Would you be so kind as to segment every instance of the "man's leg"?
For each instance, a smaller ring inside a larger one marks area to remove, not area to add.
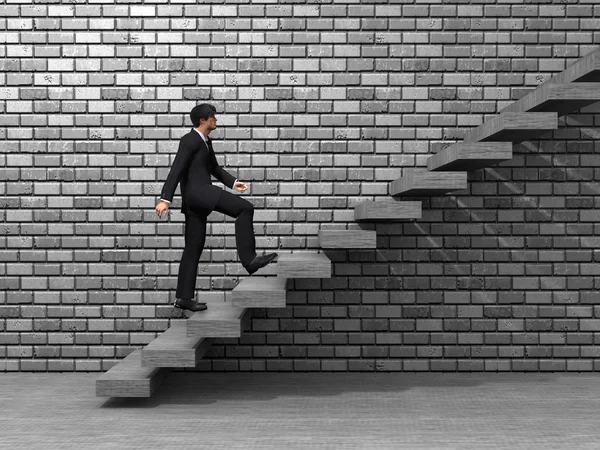
[[[204,247],[206,234],[207,216],[188,213],[185,216],[185,246],[179,267],[177,288],[176,293],[176,298],[185,299],[195,299],[195,287],[199,260]]]
[[[255,245],[255,239],[253,227],[253,222],[254,206],[248,201],[223,189],[213,210],[236,218],[235,223],[235,230],[237,250],[241,263],[246,268],[256,256]]]

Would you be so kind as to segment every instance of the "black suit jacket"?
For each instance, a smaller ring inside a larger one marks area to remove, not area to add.
[[[236,178],[222,168],[217,162],[210,138],[208,146],[197,131],[192,128],[190,132],[182,137],[172,166],[161,192],[161,198],[171,202],[178,183],[181,183],[182,204],[181,212],[185,214],[190,211],[208,215],[213,209],[223,188],[212,185],[211,174],[228,187],[233,188]]]

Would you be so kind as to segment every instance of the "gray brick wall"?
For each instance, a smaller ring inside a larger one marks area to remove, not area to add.
[[[1,225],[0,246],[0,371],[101,371],[152,340],[183,314],[172,307],[183,243],[183,216],[174,211],[168,221],[156,218],[154,208],[181,136],[191,125],[187,114],[195,104],[208,101],[220,110],[219,160],[252,189],[243,196],[256,206],[257,250],[318,249],[317,229],[355,227],[352,208],[361,201],[386,198],[389,182],[401,175],[403,167],[425,167],[427,156],[462,138],[464,133],[600,45],[600,5],[594,0],[517,2],[408,0],[399,2],[200,4],[30,4],[15,2],[0,4],[0,122]],[[285,309],[256,309],[250,330],[239,339],[218,339],[196,371],[592,371],[600,368],[599,238],[597,202],[600,159],[597,154],[599,108],[594,105],[562,119],[559,131],[515,146],[513,160],[469,173],[469,195],[425,198],[423,219],[413,222],[371,225],[378,233],[378,249],[371,251],[326,251],[335,264],[332,279],[294,279]],[[236,257],[233,219],[213,213],[197,281],[198,299],[221,301],[246,273]]]

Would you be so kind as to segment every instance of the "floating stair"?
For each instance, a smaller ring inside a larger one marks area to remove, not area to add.
[[[331,261],[324,253],[306,252],[284,254],[279,257],[277,261],[277,265],[278,277],[295,278],[331,278]]]
[[[554,83],[544,84],[507,107],[501,112],[532,112],[537,111],[556,112],[561,116],[580,109],[586,106],[600,101],[600,83],[589,83],[583,82],[581,83],[558,84]]]
[[[459,142],[433,155],[427,159],[427,170],[433,171],[473,170],[489,166],[504,161],[512,159],[512,142]]]
[[[142,367],[195,367],[206,352],[212,345],[213,339],[209,338],[195,336],[189,337],[186,334],[186,320],[171,320],[171,327],[160,335],[141,350],[141,361]]]
[[[288,281],[286,274],[294,274],[298,277],[331,278],[331,261],[323,253],[309,252],[301,252],[281,255],[278,259],[276,266],[278,277],[247,277],[234,288],[232,302],[209,302],[207,310],[194,312],[190,319],[173,321],[171,327],[142,349],[135,350],[96,380],[96,396],[109,397],[150,397],[173,367],[195,367],[210,347],[215,338],[224,337],[240,337],[242,331],[248,328],[251,317],[251,307],[285,307]]]
[[[404,168],[402,177],[391,182],[389,191],[391,196],[412,196],[435,195],[464,190],[468,188],[467,176],[467,172],[431,172],[424,168]]]
[[[101,397],[150,397],[163,380],[167,374],[171,372],[172,368],[146,367],[141,366],[141,349],[136,349],[106,372],[101,375],[96,381],[96,396]]]
[[[505,141],[516,143],[542,135],[550,131],[558,129],[558,114],[555,112],[506,112],[498,115],[488,120],[478,127],[468,132],[464,139],[465,142],[490,141]]]
[[[260,277],[252,276],[244,279],[232,290],[232,304],[237,307],[258,308],[282,308],[286,306],[287,284],[289,278],[281,277]]]
[[[376,231],[372,230],[327,230],[319,229],[319,244],[321,248],[352,249],[363,249],[376,248]]]
[[[199,336],[215,338],[219,337],[240,337],[242,329],[246,329],[249,324],[251,312],[248,308],[244,307],[235,306],[229,302],[212,302],[207,304],[207,310],[194,312],[192,316],[185,321],[187,325],[187,337]]]
[[[381,201],[366,201],[359,204],[354,208],[354,217],[356,222],[389,222],[402,221],[412,219],[418,219],[422,217],[422,202],[418,201],[394,201],[385,200]]]
[[[288,278],[331,278],[331,262],[323,253],[300,252],[281,255],[276,264],[277,277],[247,277],[233,291],[233,300],[229,302],[209,303],[207,310],[196,312],[187,320],[173,322],[170,328],[141,350],[135,350],[96,380],[96,397],[150,397],[173,367],[191,367],[196,365],[216,337],[240,337],[241,331],[248,326],[252,307],[285,307]],[[535,90],[502,110],[500,114],[467,133],[464,142],[458,143],[428,158],[427,175],[420,169],[411,169],[401,178],[392,182],[391,195],[425,195],[464,189],[463,178],[466,174],[445,172],[472,170],[512,158],[512,145],[558,128],[558,117],[600,100],[600,93],[596,82],[600,82],[600,50],[596,50],[578,61],[564,71],[543,83]],[[421,201],[365,201],[354,208],[355,221],[392,222],[422,218]],[[323,248],[374,248],[376,239],[375,231],[355,230],[319,230],[319,242]]]

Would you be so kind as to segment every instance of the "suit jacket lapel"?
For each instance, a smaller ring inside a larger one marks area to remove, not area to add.
[[[202,137],[198,132],[198,131],[193,128],[192,129],[192,133],[194,133],[198,140],[203,144],[204,144],[204,147],[208,148],[207,144],[206,143]]]
[[[209,157],[208,162],[209,160],[209,165],[212,167],[214,159],[215,161],[217,157],[214,157],[214,151],[212,148],[212,140],[210,137],[206,137],[208,142],[205,141],[195,129],[192,129],[192,132],[196,134],[198,139],[201,141],[201,146],[202,144],[208,153]]]

